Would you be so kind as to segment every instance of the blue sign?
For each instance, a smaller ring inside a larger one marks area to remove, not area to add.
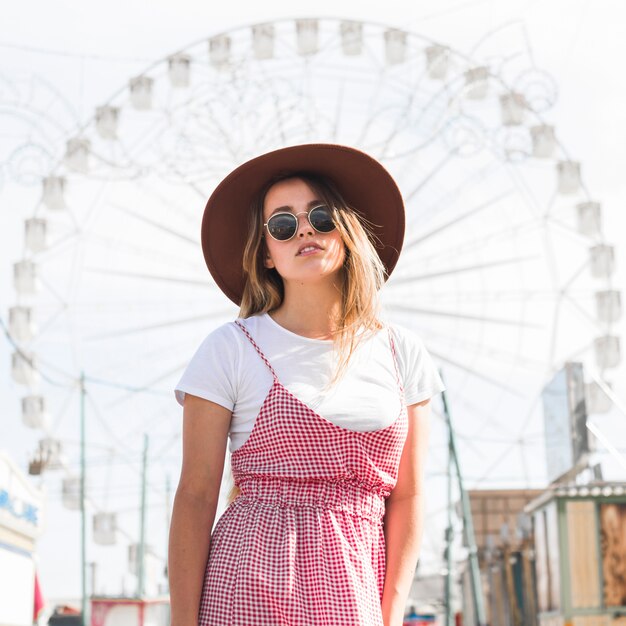
[[[36,506],[14,498],[12,498],[8,491],[4,489],[0,489],[0,510],[6,510],[13,516],[18,519],[23,520],[37,526],[38,522],[38,516],[39,508]]]

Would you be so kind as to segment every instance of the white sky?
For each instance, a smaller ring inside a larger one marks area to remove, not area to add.
[[[73,103],[81,120],[89,119],[94,107],[102,103],[151,62],[219,32],[250,23],[288,17],[338,17],[380,22],[413,31],[468,53],[487,31],[512,21],[523,22],[538,66],[553,75],[559,86],[559,100],[549,115],[572,158],[582,161],[584,182],[603,203],[604,231],[617,248],[618,288],[624,288],[623,258],[626,253],[625,181],[626,145],[626,76],[620,63],[626,56],[626,11],[622,0],[463,1],[446,0],[414,2],[392,0],[366,6],[361,2],[331,2],[324,0],[296,4],[276,1],[256,2],[199,3],[187,0],[139,2],[133,0],[121,2],[64,1],[48,2],[29,0],[4,4],[0,26],[0,75],[10,80],[36,74],[59,86],[65,97]],[[5,340],[0,338],[0,448],[6,448],[22,466],[37,442],[36,434],[21,426],[15,389],[7,383],[11,349]],[[0,314],[4,320],[14,295],[11,280],[12,264],[20,255],[23,223],[29,208],[5,204],[0,195]],[[44,569],[44,591],[49,597],[78,595],[79,579],[75,562],[58,563]],[[40,560],[59,558],[52,549],[53,533],[68,523],[50,519],[48,534],[40,541]],[[12,137],[0,137],[0,143],[10,144]]]

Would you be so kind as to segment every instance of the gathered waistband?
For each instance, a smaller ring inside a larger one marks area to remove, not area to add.
[[[265,476],[240,476],[237,481],[242,494],[237,498],[251,499],[267,506],[287,508],[312,508],[324,510],[336,510],[377,521],[381,520],[385,512],[385,496],[389,494],[384,485],[370,485],[358,480],[349,478],[327,479],[298,479],[289,477]]]

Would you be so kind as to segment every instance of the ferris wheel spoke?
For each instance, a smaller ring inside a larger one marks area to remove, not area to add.
[[[227,148],[232,162],[237,162],[237,151],[235,147],[232,143],[232,138],[224,126],[218,121],[219,117],[210,109],[209,102],[207,102],[207,108],[209,108],[209,115],[211,115],[212,122],[218,131],[219,135],[220,146]]]
[[[187,324],[206,321],[216,317],[221,318],[226,318],[229,312],[224,310],[217,310],[194,316],[176,319],[156,324],[146,325],[141,324],[137,326],[101,334],[86,336],[84,340],[89,341],[109,339],[130,335],[136,336],[140,334]]]
[[[283,117],[283,113],[281,108],[279,105],[279,94],[276,92],[273,93],[272,101],[274,108],[275,115],[273,121],[275,121],[279,130],[279,136],[281,144],[286,143],[286,137],[284,128],[285,124]]]
[[[46,357],[42,357],[38,352],[36,355],[36,361],[33,360],[33,355],[26,352],[16,343],[10,337],[10,341],[16,353],[34,370],[52,387],[56,389],[64,389],[73,388],[77,383],[77,379],[75,375],[61,367],[57,363]],[[62,382],[50,376],[47,370],[65,378],[67,382]]]
[[[120,141],[118,145],[130,165],[137,160],[132,156],[137,154],[143,146],[148,145],[167,131],[169,114],[164,110],[158,113],[153,112],[146,117],[143,126],[143,133],[137,134],[134,140]],[[109,159],[101,157],[103,163],[110,167],[114,168],[116,164]]]
[[[477,489],[482,483],[486,481],[501,464],[505,459],[509,458],[509,455],[514,451],[518,444],[518,442],[514,440],[504,447],[501,452],[491,464],[487,468],[487,469],[476,477],[472,477],[473,483],[472,489]]]
[[[147,342],[139,337],[125,349],[110,351],[103,357],[89,370],[89,381],[105,389],[109,389],[109,395],[119,392],[128,395],[129,399],[140,394],[149,399],[170,395],[169,392],[155,386],[164,376],[173,375],[173,372],[182,371],[184,367],[172,363],[176,346],[173,340],[166,336],[164,340]],[[159,364],[141,371],[141,382],[139,373],[135,377],[136,382],[130,384],[120,381],[119,373],[126,367],[133,369],[133,365],[148,362]],[[93,346],[86,344],[87,349],[96,350]],[[154,380],[150,379],[148,383],[144,381],[154,375]]]
[[[268,116],[263,124],[257,124],[252,131],[254,134],[254,145],[262,144],[268,136],[278,134],[282,143],[287,142],[286,137],[285,118],[289,118],[292,114],[296,113],[295,106],[292,109],[281,106],[281,92],[279,86],[274,86],[273,94],[271,98],[271,102],[274,114]],[[271,84],[271,78],[266,75],[265,78]]]
[[[492,208],[496,204],[511,195],[512,191],[508,190],[476,206],[469,209],[447,222],[429,232],[410,239],[403,247],[405,251],[414,247],[435,236],[445,234],[449,229],[457,227],[459,223],[469,218],[474,217],[482,211]]]
[[[339,130],[345,103],[345,82],[338,79],[336,89],[337,96],[335,104],[335,109],[330,140],[334,143],[338,143],[338,134]]]
[[[404,129],[408,122],[409,118],[409,114],[414,104],[416,95],[418,91],[417,88],[409,93],[408,96],[397,115],[393,115],[394,119],[393,127],[382,142],[378,152],[378,155],[381,160],[386,160],[389,156],[388,152],[392,143]]]
[[[546,213],[545,218],[546,223],[558,228],[560,232],[568,235],[573,241],[580,242],[580,241],[589,242],[589,237],[583,234],[576,228],[569,224],[563,222],[552,215]]]
[[[517,168],[513,167],[511,163],[506,162],[504,166],[512,180],[514,180],[517,188],[521,191],[521,196],[525,201],[525,206],[528,208],[532,215],[538,219],[542,216],[542,204],[536,196],[531,187],[527,182],[520,174]],[[551,206],[554,202],[556,198],[556,193],[553,193],[548,202],[548,206]]]
[[[169,226],[167,226],[138,213],[127,207],[122,206],[118,204],[111,204],[110,206],[127,215],[131,216],[140,221],[149,225],[162,232],[164,232],[171,236],[192,244],[196,247],[199,247],[198,239],[176,231]]]
[[[459,183],[453,187],[445,186],[446,191],[445,195],[439,197],[433,202],[421,209],[419,213],[427,213],[435,208],[452,206],[459,197],[464,197],[470,184],[476,185],[480,185],[489,174],[494,175],[498,166],[492,163],[489,163],[480,167],[475,171],[466,176],[463,176]],[[437,176],[444,172],[444,167],[453,164],[457,162],[455,155],[449,155],[441,159],[431,171],[422,176],[421,181],[416,189],[407,193],[407,201],[417,193],[421,192],[428,184],[436,181]],[[499,193],[505,194],[513,189],[509,187],[509,189]],[[457,179],[461,176],[455,173],[453,178]],[[428,202],[427,198],[422,202]]]
[[[570,347],[564,357],[564,361],[572,361],[582,357],[586,353],[592,348],[593,341],[577,342],[576,346]]]
[[[481,237],[477,237],[466,244],[461,244],[450,248],[438,247],[436,251],[431,253],[425,251],[420,258],[423,263],[431,263],[467,254],[474,254],[478,252],[483,251],[495,240],[502,240],[507,241],[514,237],[519,237],[523,235],[528,236],[532,235],[534,231],[540,231],[543,227],[540,221],[534,221],[520,222],[506,229],[487,233]],[[419,251],[419,247],[411,246],[408,251],[408,254]],[[425,237],[420,241],[424,242],[428,240]]]
[[[91,246],[95,249],[99,245],[105,250],[115,249],[119,253],[123,252],[127,255],[135,255],[148,261],[152,261],[156,259],[162,264],[167,262],[169,267],[178,266],[178,269],[185,269],[181,263],[180,250],[175,251],[168,253],[161,247],[153,247],[146,245],[142,245],[135,243],[134,239],[116,239],[114,235],[108,235],[92,233],[84,237],[83,241]],[[116,263],[119,264],[124,260],[121,256],[117,256]],[[197,272],[197,267],[192,268]],[[128,266],[126,262],[124,266]]]
[[[482,437],[482,432],[487,428],[504,430],[501,423],[492,418],[484,421],[480,426],[477,433],[471,437],[462,437],[458,434],[458,430],[455,430],[455,434],[462,445],[463,449],[470,450],[475,454],[477,458],[481,458],[485,456],[485,447],[488,446],[493,449],[498,449],[504,445],[516,445],[523,451],[525,443],[523,440],[516,437],[502,438],[495,440]],[[529,442],[526,442],[536,447],[537,443]],[[542,433],[542,445],[544,435]]]
[[[567,292],[563,292],[562,298],[570,303],[580,314],[582,318],[586,320],[589,324],[591,326],[595,328],[599,328],[599,324],[598,319],[594,316],[590,315],[589,312],[581,307],[579,302],[570,297]]]
[[[134,429],[129,431],[127,436],[130,438],[140,438],[144,433],[148,431],[154,434],[158,432],[159,426],[164,423],[170,425],[172,417],[170,410],[164,410],[159,414],[155,415],[139,423]]]
[[[501,380],[487,375],[480,371],[476,371],[471,367],[466,365],[457,359],[453,359],[435,350],[429,349],[429,352],[439,360],[453,367],[460,372],[463,372],[472,376],[472,377],[490,384],[497,390],[504,390],[514,397],[523,398],[523,393],[518,389],[505,383]]]
[[[379,70],[377,77],[377,83],[371,92],[373,93],[368,102],[368,115],[362,126],[361,132],[356,139],[356,145],[368,145],[367,137],[372,127],[375,123],[376,116],[374,112],[380,105],[380,98],[383,92],[384,74],[384,70]],[[365,44],[364,48],[368,48]]]
[[[139,457],[136,450],[129,446],[115,431],[109,424],[107,420],[103,415],[98,404],[90,394],[86,392],[86,397],[91,409],[99,424],[116,445],[115,450],[116,455],[122,458],[127,469],[133,473],[139,478],[141,478],[141,473],[138,467],[137,461]],[[163,495],[163,490],[161,486],[156,484],[148,479],[147,486],[152,493]],[[133,438],[128,437],[126,441],[133,441]],[[131,488],[133,494],[136,493],[135,488]]]
[[[75,402],[79,392],[79,385],[75,384],[67,388],[65,396],[62,400],[60,405],[55,412],[55,416],[52,417],[52,426],[46,433],[47,436],[52,438],[59,432],[61,423],[68,412],[69,412],[73,402]]]
[[[108,270],[103,268],[86,267],[85,271],[95,274],[99,274],[113,276],[120,276],[126,278],[140,280],[146,280],[160,282],[171,282],[183,285],[192,285],[206,287],[208,287],[212,284],[207,280],[193,279],[171,276],[145,274],[145,273],[128,272],[112,270]]]
[[[57,239],[49,243],[46,248],[31,255],[30,258],[38,263],[42,263],[50,259],[53,259],[60,254],[66,252],[66,247],[74,243],[75,241],[81,234],[79,228],[64,234]]]
[[[552,324],[550,340],[550,359],[553,363],[555,357],[558,333],[558,328],[561,305],[562,305],[562,295],[559,295],[555,305],[552,317]]]
[[[156,458],[162,458],[166,453],[170,451],[171,447],[176,444],[180,441],[182,437],[182,433],[179,431],[170,436],[166,442],[162,447],[158,449],[155,455]]]
[[[172,212],[178,216],[180,216],[189,222],[193,222],[197,215],[197,211],[190,210],[190,203],[186,202],[180,200],[178,193],[174,199],[166,197],[147,181],[138,180],[134,183],[145,197],[149,197],[163,208],[167,210],[171,216]],[[201,189],[195,181],[186,181],[185,185],[192,193],[205,200],[206,190]]]
[[[455,289],[428,294],[429,299],[434,302],[439,302],[442,304],[455,304],[459,301],[470,303],[474,302],[487,303],[500,303],[523,302],[531,298],[535,300],[552,303],[554,300],[554,295],[553,291],[547,289],[531,288],[520,288],[518,289],[499,289],[491,291],[484,290],[468,291],[460,290]],[[594,294],[590,291],[580,290],[578,291],[568,290],[580,298],[590,297]]]
[[[524,437],[515,430],[515,424],[510,423],[508,418],[504,418],[498,414],[486,413],[482,407],[470,407],[476,415],[476,422],[474,425],[471,439],[474,441],[481,441],[484,446],[488,444],[495,447],[514,441],[517,442],[525,441]],[[487,430],[492,435],[494,431],[504,433],[508,435],[498,442],[489,442],[483,437],[483,433]],[[530,440],[529,444],[533,444]]]
[[[317,111],[312,94],[311,84],[312,80],[310,68],[310,62],[308,58],[304,58],[304,70],[302,74],[304,103],[303,104],[306,116],[307,137],[307,141],[313,141],[317,131]]]
[[[180,363],[164,372],[159,373],[159,375],[143,383],[136,385],[132,390],[128,390],[121,394],[115,399],[112,400],[107,403],[107,408],[111,409],[115,408],[131,399],[135,394],[140,393],[155,391],[155,386],[162,382],[170,379],[172,375],[177,374],[183,371],[187,363]]]
[[[507,363],[531,371],[543,365],[543,361],[522,355],[518,352],[504,350],[502,345],[493,346],[486,343],[486,341],[469,341],[466,334],[455,339],[455,346],[471,354],[478,354],[490,357],[497,363],[502,364]],[[447,336],[428,330],[428,337],[434,339],[439,338],[445,340]],[[390,307],[392,311],[395,307]]]
[[[557,191],[555,189],[551,195],[548,201],[545,205],[545,208],[542,213],[542,217],[547,220],[551,215],[551,214],[557,203],[558,195]]]
[[[510,443],[512,438],[503,438],[491,437],[477,436],[473,433],[471,434],[460,431],[458,427],[455,427],[455,434],[457,438],[465,443],[469,443],[473,442],[495,444]],[[523,437],[516,438],[517,441],[523,443],[537,443],[543,441],[545,434],[546,433],[540,432],[529,434]]]
[[[562,293],[565,295],[569,292],[571,287],[577,279],[581,277],[582,273],[589,268],[589,259],[586,259],[580,263],[580,264],[566,280],[563,284],[561,288]],[[594,293],[589,290],[587,294],[590,298]]]
[[[417,194],[421,192],[437,175],[444,171],[445,166],[449,164],[454,158],[452,154],[448,154],[443,157],[427,175],[423,177],[418,185],[406,193],[406,203],[411,202]]]
[[[405,100],[406,104],[402,106],[402,113],[395,116],[394,128],[385,141],[383,150],[380,154],[382,158],[396,159],[406,159],[409,155],[421,152],[438,137],[441,122],[445,117],[445,113],[441,110],[433,115],[433,107],[445,96],[447,107],[449,88],[446,83],[428,100],[424,103],[416,103],[417,96],[423,93],[422,85],[427,79],[426,69],[422,69],[415,81],[414,86],[406,92]],[[393,154],[387,154],[387,150],[391,144],[407,127],[428,128],[428,136],[419,143],[415,143],[408,149],[394,149]],[[408,86],[402,80],[396,88],[404,91]],[[410,192],[406,199],[410,200],[414,194]],[[417,113],[416,118],[410,118],[413,112]]]
[[[425,116],[434,105],[439,101],[446,101],[446,105],[452,98],[450,87],[446,82],[438,90],[434,92],[432,96],[426,101],[424,105],[418,113],[415,123],[418,127],[426,120]],[[431,140],[438,134],[434,132],[431,135]],[[424,73],[422,77],[426,77]],[[425,146],[421,145],[420,148]]]
[[[499,260],[486,263],[472,265],[427,273],[407,276],[401,276],[392,280],[389,284],[394,286],[426,280],[430,280],[446,276],[464,274],[487,269],[519,264],[525,261],[534,260],[540,257],[535,256],[519,257]]]
[[[542,396],[538,393],[533,396],[533,401],[530,407],[527,408],[526,414],[521,424],[518,421],[512,422],[507,419],[506,423],[501,426],[503,427],[512,427],[511,436],[510,440],[514,440],[517,441],[522,439],[530,426],[533,418],[535,415],[535,408]],[[485,426],[489,424],[493,418],[488,415],[486,419],[476,425],[475,431],[477,434],[481,433]],[[479,414],[482,412],[482,407],[476,407],[475,412]],[[523,395],[519,391],[516,395],[521,396]]]
[[[55,298],[62,310],[68,306],[68,298],[59,293],[48,280],[45,276],[40,276],[40,280],[42,285],[46,290],[49,293]]]
[[[462,313],[456,313],[438,309],[429,309],[412,305],[389,302],[388,306],[392,307],[396,310],[419,314],[425,316],[447,317],[481,323],[486,323],[532,329],[541,329],[546,327],[541,324],[528,323],[515,319],[496,318],[483,315],[474,315]]]
[[[99,407],[92,394],[87,389],[85,396],[90,405],[91,409],[96,417],[101,428],[106,431],[107,434],[113,442],[115,442],[117,452],[122,451],[129,455],[135,454],[135,451],[128,443],[118,436],[114,429],[110,426],[108,421],[104,417],[101,412]]]

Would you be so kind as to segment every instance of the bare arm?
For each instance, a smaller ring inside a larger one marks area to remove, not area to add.
[[[186,393],[183,416],[183,458],[181,475],[174,501],[169,539],[168,571],[170,584],[171,626],[197,626],[200,600],[204,575],[210,544],[210,535],[215,517],[224,465],[227,439],[232,412],[217,404]]]
[[[402,626],[405,607],[409,594],[420,550],[423,531],[424,509],[424,467],[430,429],[430,399],[408,407],[408,432],[400,463],[397,483],[386,502],[386,511],[384,521],[384,529],[386,545],[386,571],[382,602],[383,621],[385,626]]]

